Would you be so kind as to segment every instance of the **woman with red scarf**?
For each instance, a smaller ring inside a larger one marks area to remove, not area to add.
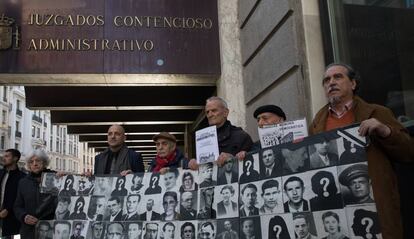
[[[188,168],[188,161],[180,150],[177,149],[176,144],[177,140],[176,140],[175,136],[167,132],[161,132],[153,137],[153,141],[155,142],[156,146],[157,155],[152,161],[149,168],[148,172],[159,172],[163,174],[167,172],[169,168],[176,168],[181,167],[185,169]]]

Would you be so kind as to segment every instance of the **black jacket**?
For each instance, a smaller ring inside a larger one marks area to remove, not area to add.
[[[253,144],[251,137],[241,128],[232,125],[230,121],[226,121],[223,126],[217,129],[219,149],[220,154],[222,152],[229,153],[235,155],[241,151],[246,151],[246,152],[250,151]]]
[[[16,217],[21,223],[20,234],[22,238],[27,239],[31,239],[35,237],[35,226],[24,224],[24,217],[29,214],[41,220],[51,220],[54,218],[54,214],[57,204],[57,197],[53,195],[40,193],[39,189],[39,185],[40,181],[37,180],[36,175],[30,174],[24,178],[20,180],[19,185],[17,191],[17,196],[16,200],[14,204],[14,210]],[[50,170],[46,170],[43,172],[51,172]]]
[[[142,157],[140,156],[142,155],[138,153],[124,145],[120,150],[118,154],[119,154],[117,160],[125,162],[123,164],[119,166],[119,173],[124,170],[129,169],[133,171],[135,173],[140,172],[144,172],[145,170]],[[107,148],[107,149],[95,157],[94,174],[105,174],[105,169],[108,158],[108,157],[111,153],[109,148]],[[127,160],[123,160],[125,159],[125,156]]]
[[[8,213],[7,217],[1,220],[2,232],[0,236],[4,236],[15,235],[19,233],[20,223],[15,216],[13,208],[14,203],[16,199],[17,193],[17,189],[19,181],[27,175],[18,169],[9,171],[9,175],[5,187],[3,203],[1,210],[7,209]],[[5,168],[0,171],[0,186],[6,173]]]

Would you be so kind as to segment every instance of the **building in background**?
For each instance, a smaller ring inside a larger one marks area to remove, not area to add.
[[[12,148],[18,149],[22,153],[22,157],[18,165],[23,168],[27,157],[35,149],[42,148],[47,152],[50,158],[50,163],[49,168],[59,171],[64,171],[74,173],[80,173],[93,169],[94,149],[88,147],[87,143],[80,143],[77,135],[68,135],[66,126],[62,125],[51,125],[50,112],[39,110],[32,111],[25,107],[25,94],[23,86],[0,86],[1,97],[0,104],[0,116],[1,120],[0,129],[0,157],[2,157],[5,149]]]

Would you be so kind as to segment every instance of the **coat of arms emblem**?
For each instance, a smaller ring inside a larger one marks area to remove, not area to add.
[[[15,21],[13,18],[5,17],[3,13],[0,17],[0,50],[4,50],[9,48],[12,46],[13,32],[12,25],[13,25]]]

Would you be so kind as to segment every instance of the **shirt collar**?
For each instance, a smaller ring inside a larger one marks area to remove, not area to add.
[[[343,109],[339,111],[335,110],[330,104],[329,107],[329,113],[336,118],[338,118],[338,119],[342,117],[352,108],[353,104],[353,100],[350,100],[345,104]]]

